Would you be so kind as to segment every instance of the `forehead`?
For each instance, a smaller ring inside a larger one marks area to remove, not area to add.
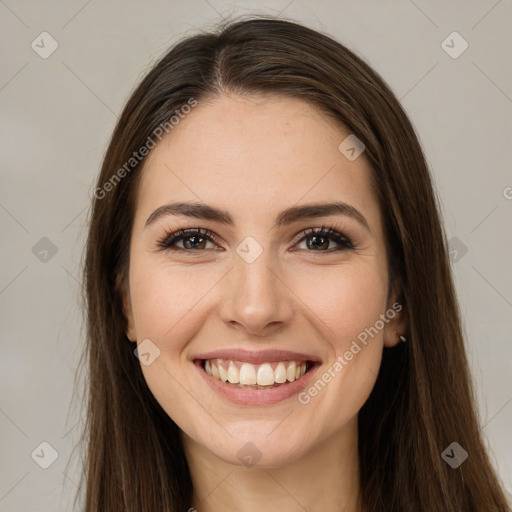
[[[171,201],[182,200],[202,201],[232,211],[237,218],[253,219],[255,214],[272,216],[283,208],[300,202],[333,201],[345,201],[378,220],[377,202],[371,187],[371,169],[364,155],[350,162],[337,147],[351,133],[346,127],[311,104],[296,98],[277,96],[231,96],[223,95],[209,101],[199,102],[148,155],[143,168],[137,196],[137,210],[149,214],[149,210]]]

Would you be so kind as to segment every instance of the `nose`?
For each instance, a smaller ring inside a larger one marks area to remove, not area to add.
[[[237,255],[234,261],[234,269],[226,276],[222,297],[221,318],[230,328],[243,331],[253,336],[267,336],[291,321],[293,310],[293,293],[284,281],[279,263],[270,253],[264,252],[254,261],[249,263]]]

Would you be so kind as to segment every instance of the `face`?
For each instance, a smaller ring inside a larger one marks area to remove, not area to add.
[[[128,280],[123,297],[130,341],[138,342],[143,375],[156,399],[184,433],[187,444],[225,461],[241,466],[247,455],[264,468],[286,465],[331,440],[354,434],[358,413],[375,383],[384,345],[394,345],[404,325],[394,295],[388,295],[389,280],[381,214],[371,184],[371,169],[363,154],[351,160],[337,148],[350,132],[315,108],[298,99],[267,96],[222,96],[197,105],[148,155],[142,173],[131,240]],[[335,205],[339,207],[304,208],[313,205]]]

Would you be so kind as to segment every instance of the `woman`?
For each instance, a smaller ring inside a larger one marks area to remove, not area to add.
[[[507,511],[506,498],[487,455],[478,425],[444,234],[431,179],[413,127],[390,89],[366,63],[329,37],[293,22],[262,18],[228,24],[218,32],[183,39],[158,62],[132,94],[117,124],[96,186],[84,269],[90,385],[86,437],[88,449],[85,467],[87,511],[282,510],[335,511]]]

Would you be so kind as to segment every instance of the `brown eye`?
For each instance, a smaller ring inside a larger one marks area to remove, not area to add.
[[[192,229],[180,230],[169,234],[162,240],[158,242],[158,246],[166,250],[198,251],[205,250],[207,242],[215,243],[212,239],[212,233],[208,230],[197,228]],[[181,242],[183,243],[183,247],[178,247],[176,243]]]
[[[321,228],[313,228],[306,232],[305,236],[302,237],[299,243],[305,242],[306,248],[310,250],[309,252],[330,252],[349,249],[354,249],[354,246],[350,240],[343,234],[335,230],[323,227]],[[336,245],[332,248],[328,247],[333,240]]]

